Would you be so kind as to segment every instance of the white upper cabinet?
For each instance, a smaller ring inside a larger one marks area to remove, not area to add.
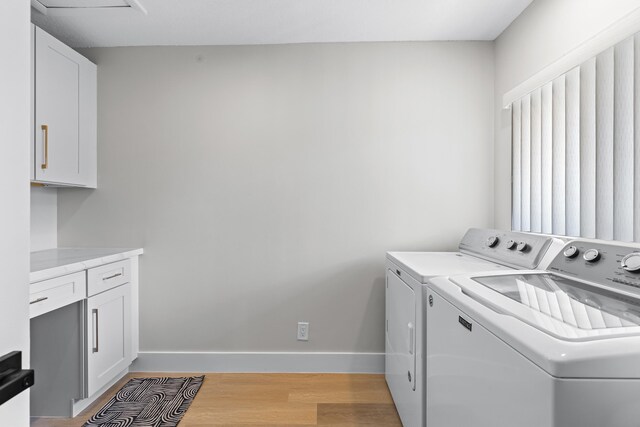
[[[33,166],[32,181],[52,185],[89,187],[96,188],[97,178],[97,66],[72,49],[34,25],[34,56],[33,60],[34,74],[34,121]]]

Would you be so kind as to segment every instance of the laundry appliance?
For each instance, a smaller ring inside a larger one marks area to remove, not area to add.
[[[546,271],[509,271],[459,275],[431,280],[426,290],[427,360],[426,414],[428,427],[542,427],[627,427],[640,425],[640,246],[589,241],[570,241],[553,260]]]
[[[496,230],[472,228],[468,230],[459,244],[459,252],[388,252],[386,264],[386,284],[385,377],[404,427],[423,427],[425,422],[425,333],[423,302],[425,284],[433,277],[511,269],[534,269],[540,266],[546,267],[563,245],[562,241],[546,236]]]

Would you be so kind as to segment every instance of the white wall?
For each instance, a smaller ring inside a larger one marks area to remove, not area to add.
[[[534,0],[531,4],[495,41],[495,118],[496,122],[495,169],[495,227],[500,228],[511,228],[511,156],[510,141],[511,123],[510,110],[502,109],[502,96],[507,92],[555,61],[630,13],[640,6],[640,0]]]
[[[59,189],[59,242],[61,246],[143,246],[146,252],[141,261],[141,348],[147,351],[281,351],[384,352],[384,259],[386,250],[453,249],[468,226],[491,226],[493,214],[493,45],[487,42],[429,43],[309,44],[272,46],[107,48],[86,51],[98,65],[99,186],[97,190]],[[310,321],[310,342],[296,342],[296,321]]]
[[[0,299],[2,303],[0,310],[0,356],[19,349],[23,352],[23,365],[29,365],[28,275],[29,269],[29,145],[30,113],[29,109],[30,77],[30,35],[29,2],[22,0],[3,0],[0,4],[0,56],[4,59],[0,68],[0,145],[3,149],[0,158],[0,193],[2,197],[2,208],[0,212],[0,270],[2,274],[0,281]],[[0,426],[20,427],[29,425],[29,403],[28,392],[24,392],[0,406]]]
[[[38,251],[57,247],[57,189],[53,188],[32,187],[30,195],[31,205],[31,213],[30,228],[31,232],[30,247],[30,251]]]

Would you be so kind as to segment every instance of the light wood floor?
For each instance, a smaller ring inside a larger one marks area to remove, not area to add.
[[[178,427],[231,426],[304,426],[314,425],[347,427],[354,426],[402,427],[383,376],[366,374],[214,374],[206,374],[203,385]],[[153,376],[187,376],[199,374],[133,373],[128,375],[79,416],[72,419],[32,419],[31,427],[79,427],[109,400],[129,378]]]

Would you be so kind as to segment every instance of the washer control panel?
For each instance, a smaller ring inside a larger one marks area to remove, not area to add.
[[[459,247],[460,251],[472,254],[481,258],[507,265],[527,269],[536,269],[552,242],[552,238],[540,235],[490,229],[471,228],[467,232],[460,243]]]
[[[635,273],[640,272],[640,252],[633,252],[623,257],[621,263],[621,267],[625,270],[629,272]]]
[[[634,244],[603,244],[586,241],[575,240],[566,244],[562,252],[557,255],[549,266],[548,270],[581,279],[622,289],[640,291],[640,245]]]
[[[583,259],[588,262],[592,263],[598,261],[600,258],[600,253],[597,249],[593,248],[590,248],[585,251],[583,255]]]
[[[574,258],[579,255],[579,251],[576,246],[572,245],[567,247],[566,247],[563,252],[564,256],[567,258]]]

